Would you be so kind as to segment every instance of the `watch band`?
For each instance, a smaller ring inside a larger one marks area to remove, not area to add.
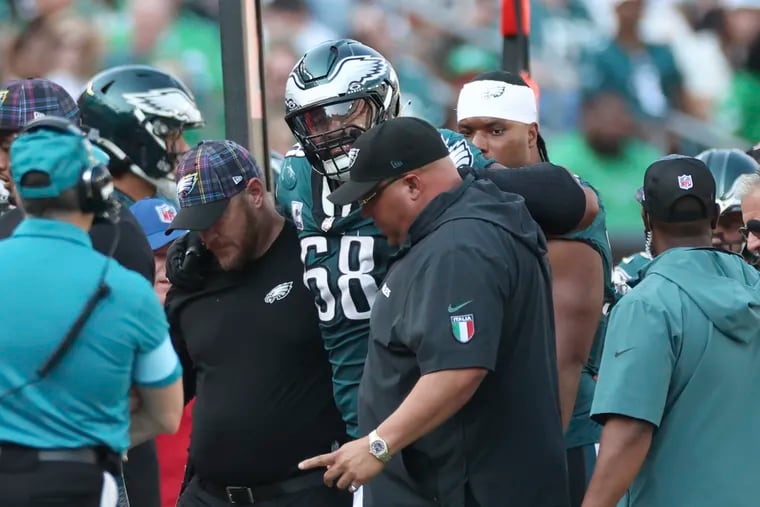
[[[376,430],[372,430],[369,434],[369,450],[372,455],[383,463],[387,463],[391,458],[390,450],[387,442],[378,435]]]

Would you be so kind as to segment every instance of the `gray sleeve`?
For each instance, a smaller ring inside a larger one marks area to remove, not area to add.
[[[450,369],[479,368],[494,370],[502,332],[505,302],[509,285],[509,273],[502,256],[488,255],[483,248],[473,246],[455,249],[449,248],[430,262],[418,276],[418,280],[413,284],[407,297],[401,334],[409,347],[415,352],[421,374]]]

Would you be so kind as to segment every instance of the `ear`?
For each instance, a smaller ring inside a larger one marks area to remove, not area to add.
[[[265,191],[262,183],[259,178],[252,178],[247,182],[245,191],[252,199],[254,204],[257,208],[261,206],[264,202],[266,192]]]
[[[720,217],[720,208],[718,204],[716,203],[713,208],[713,214],[711,220],[711,229],[713,229],[714,230],[717,226],[718,221]]]
[[[411,173],[403,178],[403,188],[405,192],[406,192],[410,199],[415,200],[419,199],[422,193],[423,188],[423,184],[422,179],[416,173]]]
[[[538,137],[538,125],[535,123],[533,123],[528,126],[528,132],[529,148],[532,149],[537,147]]]
[[[641,212],[641,216],[645,231],[645,232],[649,232],[652,230],[650,222],[648,213],[645,210],[643,206],[642,205]]]

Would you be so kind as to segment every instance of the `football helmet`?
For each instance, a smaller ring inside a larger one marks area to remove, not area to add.
[[[744,240],[739,234],[733,234],[734,228],[738,233],[738,228],[742,225],[741,216],[741,203],[736,194],[736,184],[739,177],[744,174],[751,174],[756,172],[760,166],[753,158],[742,151],[737,149],[709,149],[701,153],[696,157],[705,163],[715,179],[716,185],[716,202],[719,206],[720,212],[718,226],[713,232],[713,245],[730,251],[739,252],[743,248]],[[735,239],[727,238],[724,230],[728,231]]]
[[[141,65],[125,65],[108,69],[92,77],[78,101],[82,125],[85,129],[96,131],[99,145],[110,155],[112,162],[109,167],[116,175],[129,170],[151,181],[158,179],[173,179],[174,162],[177,155],[167,150],[167,142],[178,138],[184,130],[203,127],[204,121],[191,92],[178,78],[153,67]]]
[[[323,43],[310,50],[298,61],[288,77],[285,93],[286,121],[312,166],[317,172],[336,180],[347,180],[349,164],[348,154],[352,144],[363,132],[380,123],[399,114],[400,104],[400,93],[397,75],[390,62],[375,50],[354,40],[344,39]]]

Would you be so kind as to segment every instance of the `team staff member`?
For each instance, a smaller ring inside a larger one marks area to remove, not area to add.
[[[154,290],[163,306],[170,285],[166,276],[166,253],[171,244],[187,232],[177,229],[166,236],[165,231],[176,215],[176,208],[166,201],[159,199],[145,199],[133,204],[130,208],[145,234],[154,254],[156,277],[155,275]],[[161,502],[162,507],[174,507],[177,501],[184,475],[191,425],[191,403],[185,407],[178,432],[172,435],[161,435],[156,438],[156,445],[159,461]]]
[[[744,254],[752,265],[757,266],[760,262],[760,173],[755,173],[741,176],[737,184],[737,196],[740,200],[741,206],[742,219],[744,224],[740,230],[745,240]]]
[[[149,285],[142,278],[93,250],[87,233],[95,212],[106,208],[110,185],[107,170],[96,163],[89,143],[69,122],[54,117],[28,126],[14,142],[11,151],[14,184],[27,216],[10,238],[0,243],[0,284],[14,289],[0,293],[0,302],[5,311],[0,332],[0,347],[4,361],[0,363],[0,492],[1,506],[62,506],[91,507],[116,504],[116,485],[112,475],[118,472],[119,456],[130,446],[162,432],[175,432],[181,413],[181,368],[169,339],[168,326],[161,307]],[[142,408],[129,416],[127,391],[134,384],[143,400]],[[40,305],[39,286],[53,298]],[[50,363],[57,350],[64,351],[58,360]]]
[[[760,497],[757,426],[760,415],[755,386],[760,383],[760,275],[736,254],[711,247],[711,234],[720,212],[715,201],[716,182],[702,160],[671,155],[652,164],[644,175],[643,219],[647,231],[651,231],[653,260],[644,270],[642,280],[613,308],[591,415],[604,424],[598,460],[583,507],[611,507],[615,505],[658,507],[680,505],[694,507],[756,505]]]
[[[580,231],[566,235],[549,237],[548,256],[552,271],[554,318],[556,326],[557,361],[563,422],[566,437],[572,506],[580,506],[595,460],[595,447],[602,429],[588,418],[604,339],[606,318],[603,314],[603,304],[614,302],[614,292],[611,282],[612,256],[607,234],[604,208],[600,202],[600,211],[592,224]],[[537,100],[534,92],[520,76],[503,71],[483,73],[464,86],[459,95],[457,109],[458,129],[487,155],[508,167],[517,167],[548,160],[546,147],[538,127]],[[585,181],[584,186],[593,191]]]
[[[301,462],[302,469],[326,466],[325,483],[354,490],[364,484],[364,506],[565,506],[568,502],[565,456],[558,399],[549,271],[545,258],[544,238],[518,195],[502,193],[493,183],[460,178],[436,129],[420,119],[404,117],[386,121],[357,138],[349,180],[327,198],[340,207],[357,200],[399,252],[373,306],[370,322],[369,350],[359,393],[359,423],[362,436],[334,452]]]
[[[245,149],[231,141],[205,141],[180,158],[177,173],[181,209],[168,230],[181,229],[199,231],[201,237],[220,267],[210,274],[202,290],[190,291],[172,287],[166,300],[174,339],[185,367],[186,400],[195,396],[189,463],[193,477],[179,499],[179,507],[223,506],[231,503],[267,506],[341,507],[351,505],[352,495],[324,487],[319,473],[298,471],[297,464],[304,452],[321,453],[345,439],[344,427],[332,396],[330,368],[320,335],[315,305],[302,281],[302,272],[296,228],[279,215],[270,196],[265,191],[257,164]]]
[[[27,123],[41,116],[52,116],[66,118],[77,124],[80,120],[79,109],[74,101],[63,88],[51,81],[44,79],[22,79],[10,82],[0,89],[0,137],[5,132],[5,138],[0,141],[0,179],[13,191],[12,181],[9,177],[11,168],[9,159],[4,156],[4,150]],[[94,248],[101,253],[108,253],[118,229],[119,240],[112,257],[126,268],[138,272],[152,284],[154,279],[154,265],[152,252],[137,222],[126,206],[110,206],[107,212],[97,213],[89,233]],[[124,465],[127,486],[136,507],[158,507],[158,467],[154,442],[148,441],[130,450],[128,463]],[[8,237],[23,219],[24,215],[22,208],[17,207],[0,216],[0,238]],[[120,507],[128,506],[122,480],[119,478],[121,500]],[[107,154],[93,147],[95,155],[102,158],[103,163],[109,163]],[[8,173],[8,178],[3,179],[4,172]]]

